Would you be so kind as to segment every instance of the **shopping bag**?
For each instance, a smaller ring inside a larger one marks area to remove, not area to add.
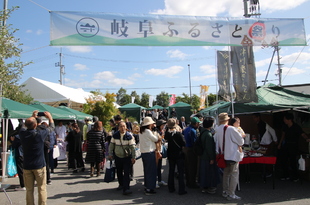
[[[17,174],[17,170],[14,154],[14,153],[11,149],[7,164],[7,170],[8,176],[12,176],[11,177]]]
[[[59,147],[56,145],[57,146],[53,148],[53,159],[55,159],[59,157],[60,155]]]
[[[299,166],[299,170],[304,171],[306,170],[305,165],[305,159],[301,156],[303,155],[300,155],[300,159],[298,161]]]
[[[165,142],[163,145],[162,143],[162,152],[161,155],[162,153],[162,158],[167,158],[167,146]]]
[[[216,157],[217,166],[220,168],[225,168],[226,167],[226,163],[224,158],[224,154],[218,154]]]
[[[105,164],[107,164],[104,177],[104,182],[108,182],[107,183],[114,181],[115,177],[115,170],[114,161],[110,160],[110,161]]]
[[[139,145],[136,145],[135,150],[135,158],[136,160],[141,158],[141,154],[140,147]]]

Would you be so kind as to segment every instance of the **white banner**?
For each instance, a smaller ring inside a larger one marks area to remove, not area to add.
[[[306,37],[303,19],[269,19],[213,17],[199,16],[183,16],[167,15],[135,14],[102,13],[88,12],[75,12],[51,11],[51,24],[50,45],[55,46],[88,45],[108,45],[141,46],[245,46],[249,45],[254,46],[268,46],[277,44],[280,46],[306,46]]]

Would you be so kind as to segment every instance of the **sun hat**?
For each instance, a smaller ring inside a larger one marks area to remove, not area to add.
[[[219,122],[226,121],[230,119],[230,118],[227,113],[220,113],[218,117],[219,118]]]
[[[160,126],[167,123],[165,120],[161,119],[159,120],[157,120],[156,125],[157,127],[161,127]]]
[[[155,123],[151,117],[145,117],[143,120],[142,125],[145,126],[152,124],[156,124]]]
[[[198,117],[193,117],[191,120],[192,123],[202,123]]]
[[[167,127],[171,129],[172,129],[177,127],[176,123],[176,119],[172,118],[170,118],[169,120],[168,118]]]

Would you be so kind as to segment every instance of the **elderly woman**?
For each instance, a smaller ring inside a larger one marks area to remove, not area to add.
[[[97,177],[100,176],[100,168],[99,164],[103,161],[104,154],[103,149],[104,151],[104,140],[105,142],[103,130],[102,123],[101,121],[96,121],[94,124],[93,129],[92,129],[87,133],[87,137],[88,147],[85,161],[87,162],[85,163],[90,163],[91,169],[90,177],[91,175],[91,178],[94,174],[94,166],[96,166],[97,172]]]
[[[153,133],[152,131],[155,126],[155,122],[153,121],[151,117],[145,117],[143,120],[142,125],[140,129],[139,140],[140,138],[140,148],[144,171],[144,178],[145,194],[147,195],[151,195],[156,193],[155,189],[156,187],[157,170],[156,167],[156,159],[155,152],[160,152],[156,150],[156,145],[155,143],[159,141],[159,140],[158,136]]]
[[[203,120],[203,128],[200,135],[203,149],[203,153],[200,157],[200,162],[199,179],[200,183],[199,183],[203,193],[215,194],[217,185],[220,183],[218,168],[216,162],[216,155],[215,142],[212,134],[211,129],[214,123],[214,119],[210,117],[208,117]]]

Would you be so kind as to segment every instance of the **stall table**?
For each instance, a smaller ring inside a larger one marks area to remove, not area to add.
[[[266,183],[266,176],[265,167],[267,164],[271,164],[272,166],[272,173],[273,189],[275,189],[275,166],[277,158],[273,156],[269,156],[253,157],[249,156],[249,157],[242,158],[244,159],[238,164],[245,164],[246,172],[246,182],[249,182],[249,172],[250,170],[249,165],[252,164],[263,164],[264,166],[264,183]]]

